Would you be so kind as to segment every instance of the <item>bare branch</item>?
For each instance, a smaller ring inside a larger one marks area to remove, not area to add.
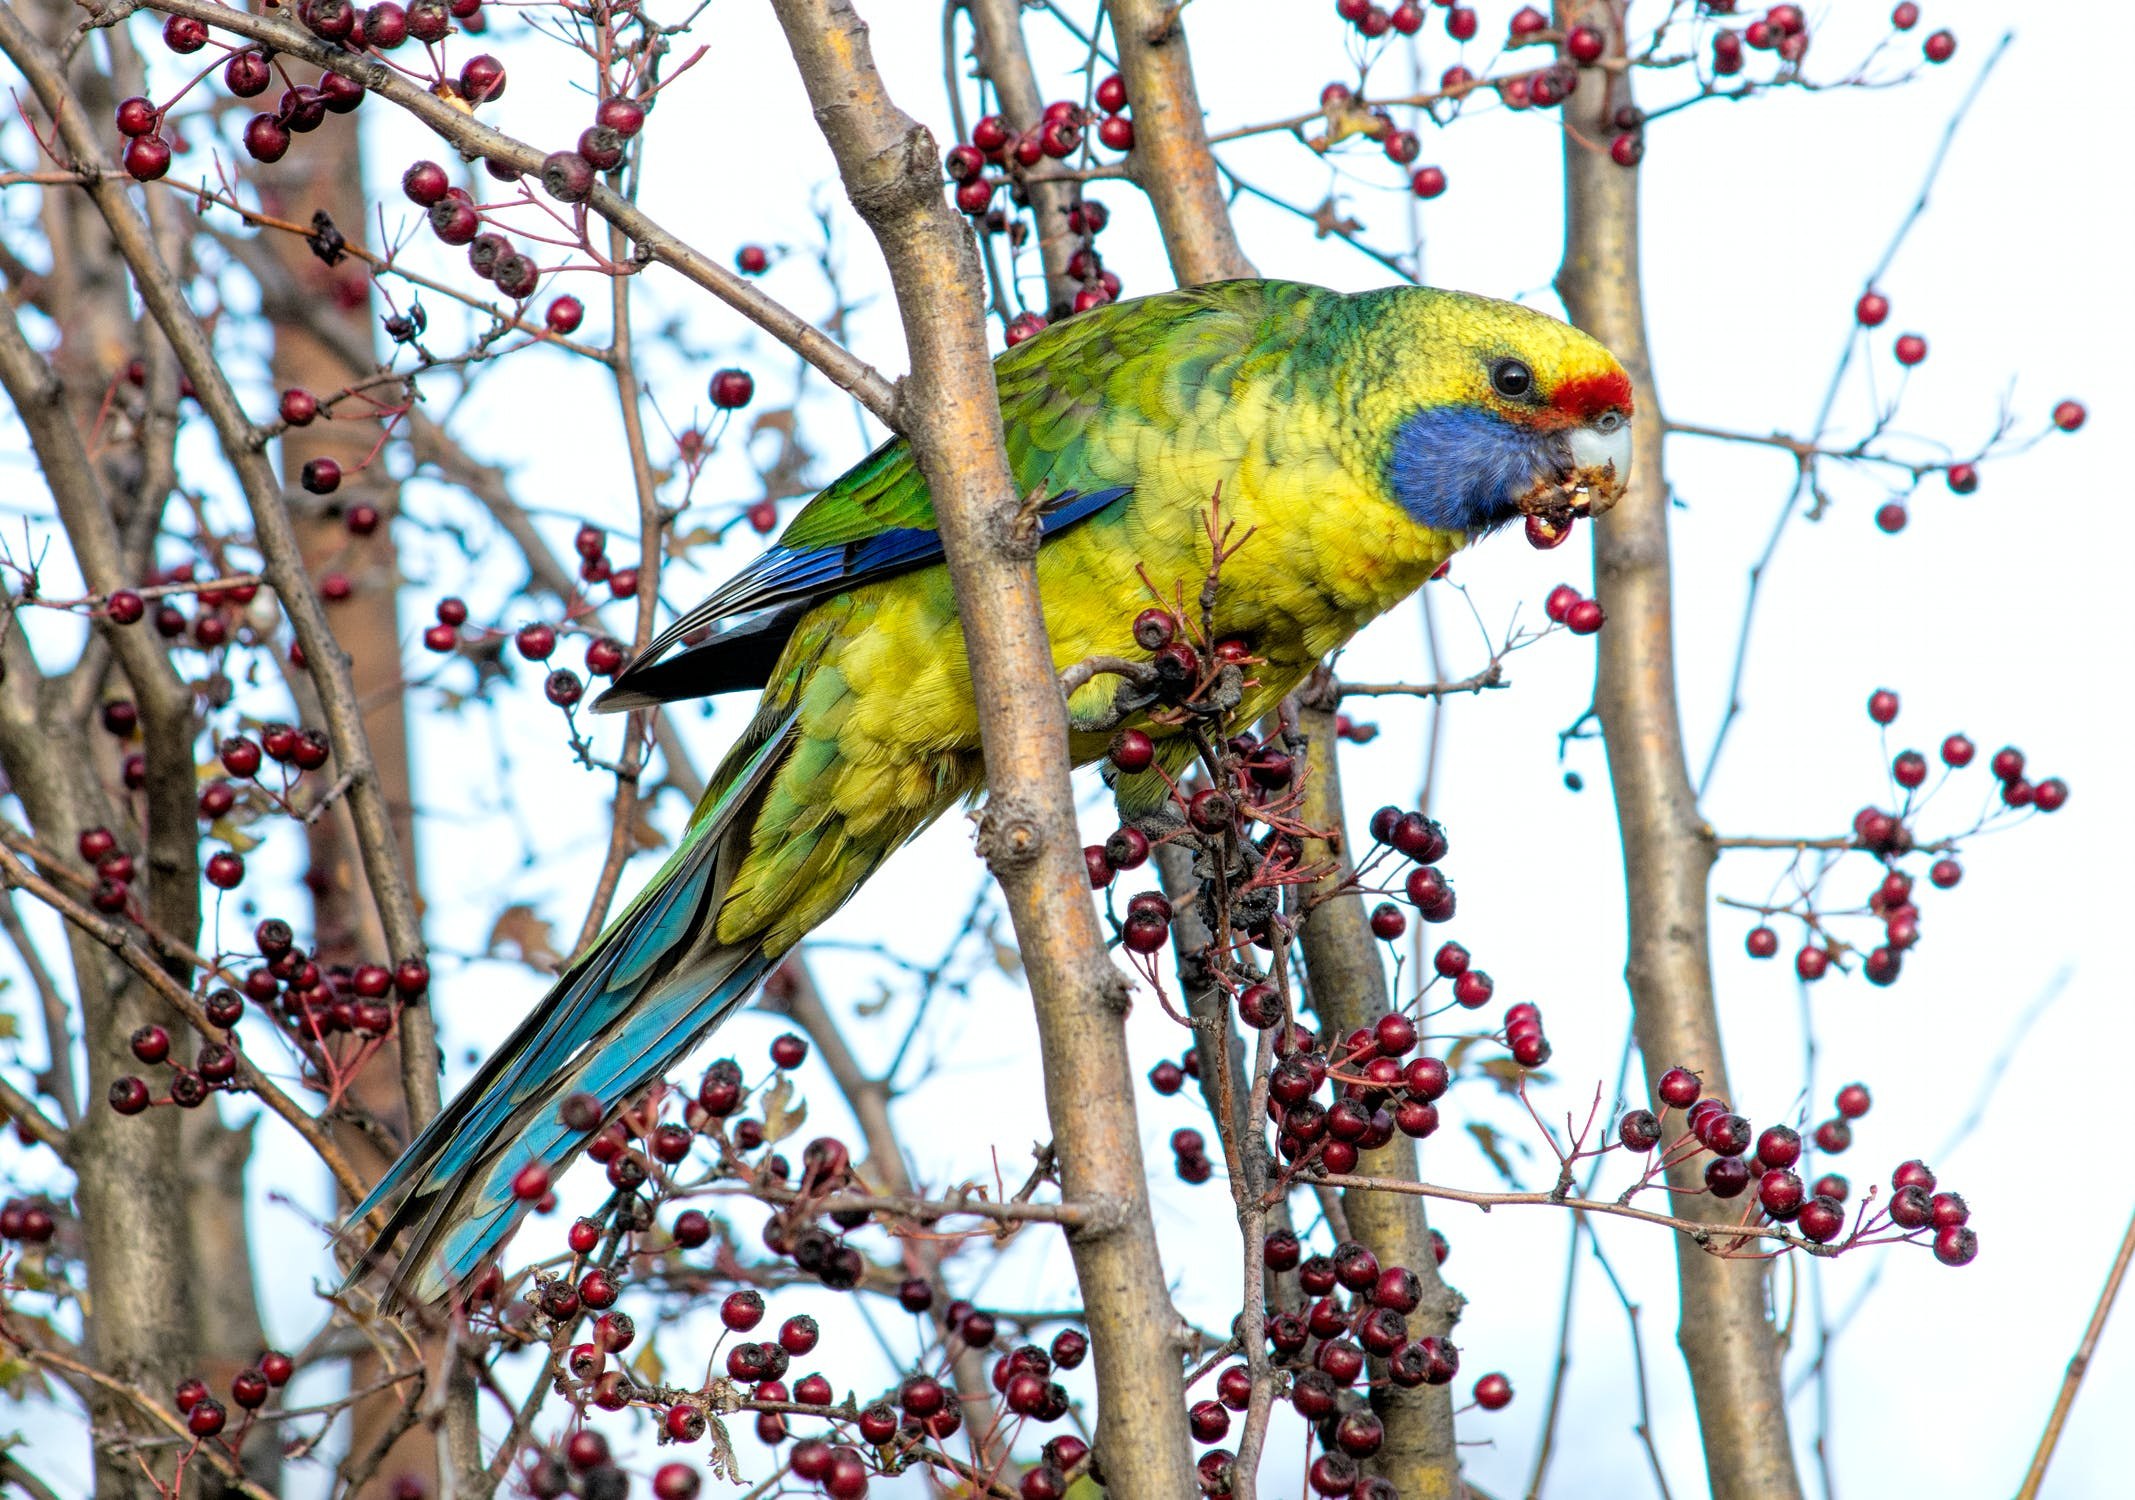
[[[1632,375],[1637,407],[1632,481],[1624,500],[1595,527],[1596,588],[1611,623],[1600,639],[1596,696],[1622,833],[1630,925],[1628,973],[1640,1051],[1651,1081],[1673,1064],[1691,1068],[1715,1094],[1729,1093],[1712,987],[1707,922],[1712,836],[1698,810],[1685,763],[1674,676],[1666,491],[1658,397],[1652,380],[1641,303],[1636,170],[1619,166],[1593,142],[1606,139],[1609,113],[1631,104],[1629,73],[1593,74],[1564,107],[1564,158],[1567,187],[1566,244],[1557,284],[1573,322],[1609,347]],[[1779,1370],[1759,1266],[1706,1255],[1686,1240],[1677,1246],[1681,1301],[1678,1336],[1690,1369],[1715,1500],[1777,1500],[1799,1494]],[[1596,0],[1560,0],[1555,15],[1560,31],[1582,23],[1600,29],[1613,56],[1624,53],[1619,8]],[[1700,1169],[1686,1160],[1671,1165],[1668,1181],[1684,1195],[1702,1188]],[[1681,1200],[1718,1219],[1726,1205],[1700,1195]]]
[[[1124,1028],[1126,981],[1105,955],[1080,852],[1070,783],[1065,704],[1057,688],[1032,561],[1037,539],[1009,472],[979,292],[981,280],[969,226],[943,199],[935,141],[891,102],[873,65],[864,25],[844,0],[774,0],[779,18],[852,201],[875,234],[891,271],[913,364],[895,416],[915,451],[936,511],[970,658],[989,792],[978,844],[1004,889],[1037,1011],[1049,1108],[1067,1201],[1085,1207],[1092,1219],[1069,1237],[1092,1331],[1100,1407],[1097,1446],[1110,1485],[1129,1495],[1187,1495],[1193,1485],[1179,1380],[1176,1328],[1150,1214]]]
[[[2053,1408],[2016,1500],[2036,1500],[2052,1457],[2074,1401],[2104,1331],[2104,1327],[2135,1254],[2135,1217],[2131,1217],[2078,1348],[2072,1357]]]

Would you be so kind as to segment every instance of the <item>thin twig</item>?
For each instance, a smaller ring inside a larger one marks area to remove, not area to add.
[[[2016,1500],[2035,1500],[2075,1399],[2103,1333],[2104,1327],[2135,1253],[2135,1215],[2131,1217],[2080,1344],[2068,1364],[2064,1380]]]

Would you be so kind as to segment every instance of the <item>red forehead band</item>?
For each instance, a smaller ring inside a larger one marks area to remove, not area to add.
[[[1626,374],[1619,370],[1602,373],[1573,376],[1558,385],[1552,404],[1557,410],[1576,421],[1585,422],[1609,410],[1631,411],[1633,403],[1631,385]]]

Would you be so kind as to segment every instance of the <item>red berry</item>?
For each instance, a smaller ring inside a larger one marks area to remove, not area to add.
[[[683,1462],[670,1462],[661,1466],[655,1473],[652,1486],[653,1500],[695,1500],[701,1490],[702,1481],[695,1468]],[[669,1422],[671,1427],[673,1419],[671,1412]]]
[[[2087,412],[2083,403],[2070,399],[2059,402],[2053,409],[2052,418],[2053,424],[2062,431],[2071,432],[2078,430],[2086,420]]]
[[[1598,632],[1605,622],[1605,614],[1600,603],[1593,599],[1581,599],[1568,610],[1565,622],[1569,630],[1575,635],[1591,635]]]
[[[169,1055],[171,1047],[171,1037],[164,1027],[151,1023],[137,1028],[132,1034],[129,1045],[132,1053],[137,1060],[145,1065],[153,1066],[162,1063]]]
[[[1889,300],[1882,294],[1873,290],[1863,292],[1855,304],[1856,321],[1863,327],[1877,327],[1887,319],[1890,309]]]
[[[737,267],[743,274],[754,276],[764,274],[770,264],[769,255],[765,248],[759,245],[743,245],[737,253],[736,262]]]
[[[1815,1243],[1826,1243],[1835,1238],[1844,1230],[1845,1212],[1841,1200],[1819,1191],[1801,1206],[1796,1223],[1804,1237]]]
[[[1923,54],[1929,63],[1938,64],[1946,62],[1955,54],[1957,40],[1949,30],[1939,30],[1926,38],[1923,44]]]
[[[1204,1443],[1217,1443],[1228,1433],[1230,1425],[1230,1413],[1219,1401],[1205,1400],[1194,1404],[1189,1413],[1189,1428],[1195,1440]]]
[[[550,1172],[546,1165],[538,1161],[526,1164],[513,1177],[511,1186],[514,1197],[523,1202],[530,1202],[540,1199],[548,1193],[551,1185]]]
[[[208,882],[220,889],[232,889],[242,882],[244,875],[244,863],[240,855],[226,850],[215,853],[205,863],[203,873]]]
[[[1662,1126],[1651,1110],[1636,1109],[1627,1112],[1620,1120],[1618,1126],[1618,1140],[1629,1150],[1640,1153],[1650,1152],[1663,1138]]]
[[[116,110],[116,125],[121,134],[131,138],[148,135],[156,131],[161,122],[161,115],[147,98],[135,96],[121,101]]]
[[[442,166],[424,159],[413,164],[403,174],[402,185],[405,196],[418,206],[429,208],[446,199],[451,183]]]
[[[161,178],[167,173],[172,159],[172,147],[158,134],[145,134],[129,139],[122,154],[122,163],[130,176],[139,181],[149,181]]]
[[[1415,171],[1410,178],[1411,190],[1416,197],[1427,200],[1439,197],[1446,191],[1448,184],[1447,174],[1439,166],[1424,166]]]
[[[280,160],[287,152],[292,142],[290,127],[277,114],[261,113],[253,116],[244,128],[243,141],[247,153],[254,159],[264,163],[272,163]]]
[[[576,330],[582,322],[584,311],[583,305],[576,297],[566,294],[554,298],[546,308],[544,320],[549,331],[559,335],[568,335]]]
[[[2031,803],[2041,813],[2053,813],[2066,804],[2069,793],[2067,783],[2059,778],[2048,778],[2032,786]]]
[[[633,137],[642,129],[646,116],[645,106],[634,98],[612,96],[602,100],[596,109],[594,118],[597,126],[611,130],[626,139]]]
[[[231,1392],[233,1401],[239,1406],[247,1410],[254,1410],[265,1404],[270,1392],[270,1384],[265,1374],[257,1368],[250,1368],[242,1371],[232,1379]]]
[[[1599,60],[1605,49],[1605,38],[1598,29],[1587,25],[1580,25],[1572,28],[1565,38],[1565,52],[1575,61],[1583,65],[1589,65]]]
[[[1750,956],[1760,959],[1768,959],[1776,955],[1779,945],[1778,934],[1771,927],[1761,925],[1750,930],[1745,940],[1745,946]]]
[[[1487,1410],[1499,1410],[1510,1404],[1514,1393],[1508,1377],[1501,1373],[1493,1373],[1484,1376],[1477,1381],[1474,1391],[1475,1403]]]
[[[214,1437],[224,1429],[227,1419],[227,1410],[219,1401],[203,1394],[195,1402],[186,1414],[188,1432],[199,1438]]]
[[[248,49],[233,54],[224,67],[224,85],[235,97],[246,98],[255,97],[263,92],[271,85],[273,74],[266,57],[260,52]]]
[[[343,476],[339,462],[329,457],[319,457],[307,461],[302,467],[300,478],[303,488],[311,493],[321,495],[333,493],[340,486]]]
[[[1917,23],[1919,18],[1919,6],[1912,0],[1903,0],[1893,10],[1891,19],[1894,30],[1911,30]]]
[[[507,80],[504,66],[500,60],[490,54],[477,54],[462,66],[458,81],[459,93],[470,105],[490,102],[502,96],[506,88]]]
[[[1120,732],[1113,741],[1108,754],[1113,764],[1121,773],[1132,774],[1146,770],[1154,760],[1154,743],[1146,733],[1137,729],[1128,729]]]
[[[744,371],[729,368],[718,371],[711,380],[709,389],[710,397],[714,405],[722,409],[733,410],[747,405],[753,396],[753,378]]]
[[[172,51],[181,55],[195,53],[204,46],[209,38],[206,24],[194,18],[174,15],[167,19],[162,33],[165,44]]]
[[[1916,334],[1903,334],[1894,342],[1894,355],[1900,364],[1909,367],[1916,366],[1924,360],[1927,354],[1927,342],[1923,336]]]
[[[1547,29],[1549,20],[1540,11],[1531,6],[1524,6],[1511,17],[1509,29],[1511,37],[1519,38],[1537,34]]]
[[[1672,1067],[1663,1074],[1656,1084],[1655,1093],[1662,1103],[1672,1108],[1685,1109],[1698,1101],[1703,1087],[1697,1075],[1682,1067]]]

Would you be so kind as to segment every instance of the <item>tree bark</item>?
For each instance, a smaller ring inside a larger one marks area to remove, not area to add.
[[[936,142],[889,99],[874,68],[863,22],[844,0],[773,0],[851,200],[878,240],[895,285],[913,367],[899,387],[895,424],[911,442],[929,486],[963,620],[981,726],[989,794],[978,842],[1006,896],[1037,1012],[1047,1097],[1066,1199],[1092,1213],[1069,1237],[1091,1333],[1099,1399],[1096,1451],[1108,1492],[1128,1500],[1171,1500],[1194,1492],[1181,1389],[1179,1321],[1168,1297],[1150,1210],[1124,1027],[1129,986],[1105,954],[1082,860],[1072,798],[1065,702],[1058,688],[1035,577],[1036,525],[1024,516],[1007,462],[983,314],[978,261],[969,226],[943,198]]]
[[[1677,710],[1662,422],[1648,355],[1639,267],[1638,171],[1617,166],[1606,149],[1609,114],[1632,100],[1628,72],[1588,69],[1565,109],[1566,245],[1557,285],[1573,322],[1609,346],[1632,376],[1637,409],[1631,487],[1594,531],[1596,589],[1609,623],[1600,635],[1596,697],[1623,843],[1629,929],[1627,974],[1638,1040],[1650,1084],[1672,1065],[1697,1071],[1708,1093],[1730,1097],[1710,969],[1707,882],[1715,851],[1689,779]],[[1680,1287],[1679,1340],[1692,1378],[1711,1488],[1716,1500],[1780,1500],[1800,1493],[1788,1431],[1778,1352],[1768,1314],[1763,1261],[1720,1259],[1684,1236],[1677,1240]],[[1718,1220],[1733,1217],[1729,1208],[1704,1193],[1700,1164],[1686,1160],[1669,1171],[1676,1214]],[[1605,31],[1612,56],[1623,56],[1619,8],[1577,0],[1556,7],[1560,29],[1584,22]]]
[[[1150,199],[1175,277],[1183,285],[1255,275],[1237,239],[1207,136],[1182,19],[1184,7],[1165,0],[1114,0],[1110,8],[1135,129],[1135,144],[1128,163],[1133,178]]]

